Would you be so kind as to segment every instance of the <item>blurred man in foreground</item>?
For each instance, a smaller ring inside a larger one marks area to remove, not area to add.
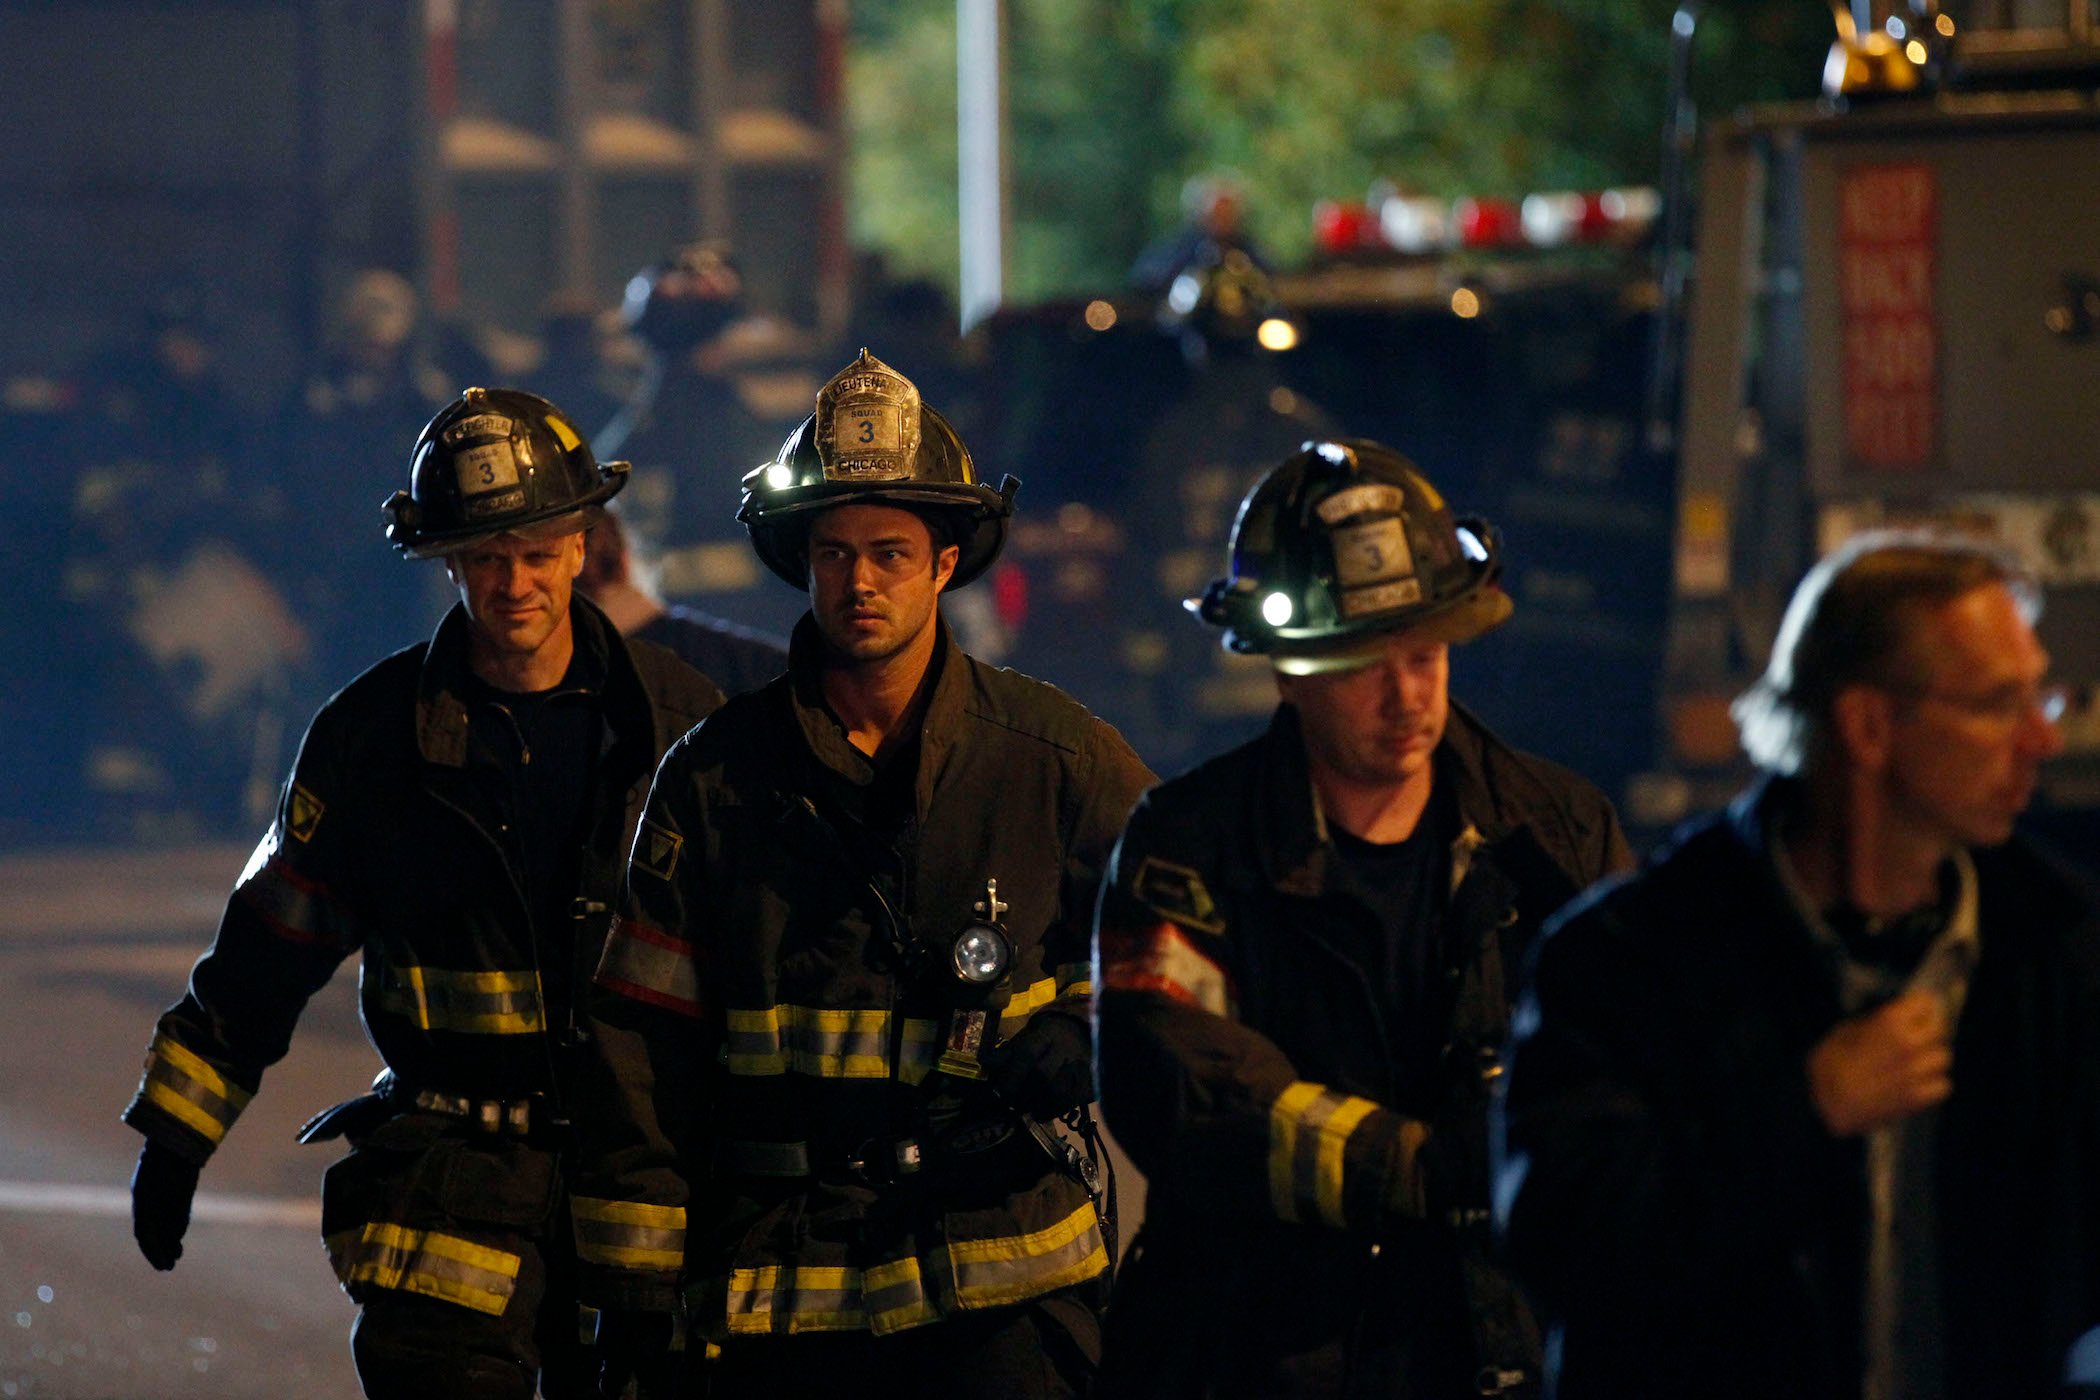
[[[1735,705],[1744,748],[1764,775],[1727,810],[1689,826],[1637,877],[1578,902],[1547,932],[1518,1017],[1497,1195],[1515,1259],[1553,1322],[1560,1397],[2034,1398],[2060,1393],[2077,1339],[2100,1341],[2100,922],[2092,897],[2012,834],[2044,761],[2061,748],[2048,657],[2031,628],[2041,602],[2033,579],[1989,548],[1940,536],[1873,533],[1850,541],[1806,575],[1787,612],[1765,677]]]

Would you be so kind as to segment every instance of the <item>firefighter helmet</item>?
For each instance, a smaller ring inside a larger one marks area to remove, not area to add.
[[[865,350],[822,388],[814,412],[788,437],[774,460],[745,474],[738,518],[746,524],[756,552],[773,572],[799,589],[807,586],[806,528],[816,512],[836,505],[854,503],[888,504],[930,514],[944,523],[945,542],[957,544],[961,553],[947,588],[962,587],[983,573],[1002,547],[1019,480],[1007,475],[996,490],[979,482],[970,453],[947,420],[922,402],[912,382]]]
[[[1268,272],[1249,250],[1237,244],[1206,240],[1173,278],[1157,311],[1158,322],[1165,331],[1194,333],[1211,347],[1234,348],[1259,344],[1270,349],[1262,328],[1269,322],[1290,322],[1276,295]],[[1297,339],[1293,325],[1292,344]]]
[[[598,463],[583,438],[554,403],[521,390],[472,388],[434,417],[421,433],[411,455],[411,489],[396,492],[385,504],[387,538],[408,558],[424,558],[456,553],[502,533],[542,537],[581,531],[597,521],[606,502],[626,484],[628,462]]]
[[[1206,622],[1227,628],[1222,642],[1229,651],[1268,655],[1278,670],[1294,674],[1351,669],[1379,656],[1387,634],[1404,631],[1447,642],[1468,641],[1506,620],[1513,606],[1498,584],[1502,563],[1499,536],[1483,520],[1455,518],[1433,485],[1401,453],[1369,440],[1314,441],[1268,472],[1245,497],[1233,526],[1228,575],[1185,604]]]
[[[741,314],[742,277],[725,244],[701,241],[678,249],[668,259],[638,273],[626,284],[620,316],[629,331],[660,355],[680,355],[712,339]]]

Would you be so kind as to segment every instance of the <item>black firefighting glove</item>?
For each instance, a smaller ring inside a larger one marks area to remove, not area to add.
[[[598,1389],[604,1400],[625,1400],[630,1386],[639,1382],[642,1395],[669,1393],[662,1387],[670,1367],[674,1325],[670,1312],[627,1308],[609,1308],[598,1311],[594,1345],[599,1371]]]
[[[149,1137],[144,1143],[132,1180],[133,1231],[140,1250],[152,1267],[160,1271],[170,1271],[182,1254],[182,1240],[190,1221],[192,1204],[201,1168]]]
[[[1035,1015],[1012,1039],[982,1052],[979,1059],[987,1079],[1001,1098],[1021,1112],[1038,1119],[1052,1119],[1093,1101],[1091,1039],[1086,1024],[1074,1017],[1053,1013]]]

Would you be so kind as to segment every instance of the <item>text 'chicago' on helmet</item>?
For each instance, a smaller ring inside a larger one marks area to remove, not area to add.
[[[745,522],[757,554],[775,574],[800,589],[808,584],[807,531],[814,514],[834,506],[856,503],[895,505],[927,516],[940,542],[958,545],[959,559],[947,586],[951,590],[971,582],[988,568],[1002,547],[1019,481],[1009,474],[996,489],[980,482],[970,453],[945,417],[922,403],[918,389],[909,379],[864,349],[857,359],[831,378],[818,395],[815,412],[788,437],[774,460],[744,475],[738,520]]]
[[[1441,642],[1465,642],[1502,623],[1513,608],[1499,584],[1502,561],[1499,535],[1483,520],[1454,517],[1438,491],[1407,458],[1389,447],[1367,440],[1313,441],[1265,474],[1244,499],[1233,526],[1227,575],[1184,604],[1206,622],[1225,628],[1223,645],[1232,652],[1267,655],[1278,670],[1301,675],[1366,665],[1382,654],[1388,634],[1402,632]]]
[[[503,533],[547,538],[587,529],[601,517],[604,504],[625,485],[630,467],[627,462],[598,463],[586,441],[559,408],[545,399],[522,390],[471,388],[435,416],[421,432],[411,454],[409,490],[396,492],[384,505],[386,538],[408,558],[427,558],[460,552]]]

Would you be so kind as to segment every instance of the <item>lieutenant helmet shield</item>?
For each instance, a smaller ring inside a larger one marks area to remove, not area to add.
[[[819,393],[815,412],[788,437],[774,460],[744,475],[738,519],[746,524],[756,552],[774,573],[800,590],[808,584],[807,531],[815,514],[833,506],[858,503],[891,505],[941,515],[947,528],[942,533],[961,551],[947,589],[964,586],[984,572],[1002,548],[1019,481],[1007,475],[996,490],[979,482],[970,453],[947,420],[921,401],[918,389],[909,379],[863,349],[859,357],[833,377]]]
[[[503,533],[545,538],[585,530],[602,516],[604,504],[625,485],[629,463],[598,463],[582,436],[553,403],[521,390],[470,388],[424,427],[411,454],[409,490],[396,492],[384,505],[386,538],[408,558],[427,558],[460,552]]]
[[[1435,641],[1462,643],[1502,623],[1513,607],[1499,585],[1502,563],[1499,535],[1482,520],[1455,518],[1433,485],[1401,453],[1368,440],[1313,441],[1264,476],[1244,499],[1232,530],[1228,574],[1185,605],[1205,621],[1225,629],[1223,645],[1234,652],[1269,656],[1278,671],[1300,674],[1355,668],[1381,655],[1386,635],[1402,631]]]

